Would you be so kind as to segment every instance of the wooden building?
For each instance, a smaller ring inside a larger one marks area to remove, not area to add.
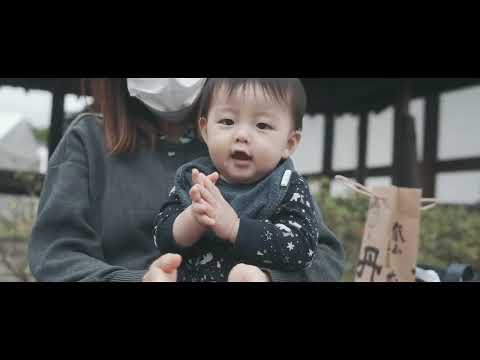
[[[425,197],[435,197],[435,179],[437,173],[445,171],[480,170],[480,157],[466,158],[444,161],[439,161],[438,156],[440,95],[445,92],[480,84],[480,78],[302,78],[309,98],[308,114],[323,114],[326,120],[324,136],[323,169],[321,174],[306,174],[310,175],[324,175],[331,178],[337,174],[355,178],[363,184],[368,176],[392,176],[392,184],[400,186],[423,187]],[[64,119],[64,98],[66,94],[82,94],[79,78],[0,78],[0,86],[19,86],[24,88],[50,91],[53,95],[49,145],[49,153],[53,152],[61,138]],[[367,168],[366,162],[368,127],[368,113],[381,111],[390,106],[394,107],[394,124],[393,165],[386,167]],[[358,168],[334,173],[332,166],[333,144],[336,117],[346,113],[358,115],[360,119],[358,134]],[[423,97],[425,101],[423,160],[420,164],[417,160],[416,136],[413,119],[409,112],[410,100]],[[21,194],[27,191],[24,185],[16,182],[12,174],[0,169],[0,192]]]

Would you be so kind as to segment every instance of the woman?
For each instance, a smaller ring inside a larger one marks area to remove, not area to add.
[[[97,111],[103,115],[88,114],[81,116],[71,125],[51,158],[40,201],[37,220],[33,229],[29,249],[30,268],[38,281],[144,281],[149,282],[176,281],[176,270],[182,261],[179,255],[169,254],[159,259],[152,238],[152,222],[159,206],[167,199],[177,167],[200,156],[207,155],[207,149],[196,135],[197,101],[206,79],[162,78],[92,79],[85,84],[96,101]],[[320,234],[319,253],[311,267],[304,273],[265,272],[265,281],[338,281],[343,273],[343,249],[331,233]]]

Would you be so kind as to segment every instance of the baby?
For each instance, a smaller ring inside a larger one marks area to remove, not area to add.
[[[295,170],[290,157],[296,149],[301,139],[302,122],[306,107],[306,94],[300,80],[296,78],[210,78],[206,83],[200,102],[199,131],[208,148],[210,157],[198,159],[181,167],[176,174],[175,185],[170,193],[168,202],[164,204],[155,220],[154,241],[161,253],[179,253],[184,259],[178,271],[178,281],[190,282],[245,281],[264,281],[269,268],[284,271],[301,271],[310,265],[316,252],[320,228],[323,226],[306,182]]]

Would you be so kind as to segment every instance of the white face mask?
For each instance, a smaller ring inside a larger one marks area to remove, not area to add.
[[[190,107],[199,96],[207,78],[127,78],[127,85],[129,93],[132,97],[135,97],[141,101],[155,113],[160,116],[180,111]],[[181,122],[181,117],[171,117],[176,120]],[[166,119],[170,118],[166,115]]]

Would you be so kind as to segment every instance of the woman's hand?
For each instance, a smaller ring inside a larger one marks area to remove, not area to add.
[[[182,261],[182,256],[175,254],[165,254],[155,261],[153,262],[148,271],[143,278],[143,282],[177,282],[177,270],[180,266]]]

